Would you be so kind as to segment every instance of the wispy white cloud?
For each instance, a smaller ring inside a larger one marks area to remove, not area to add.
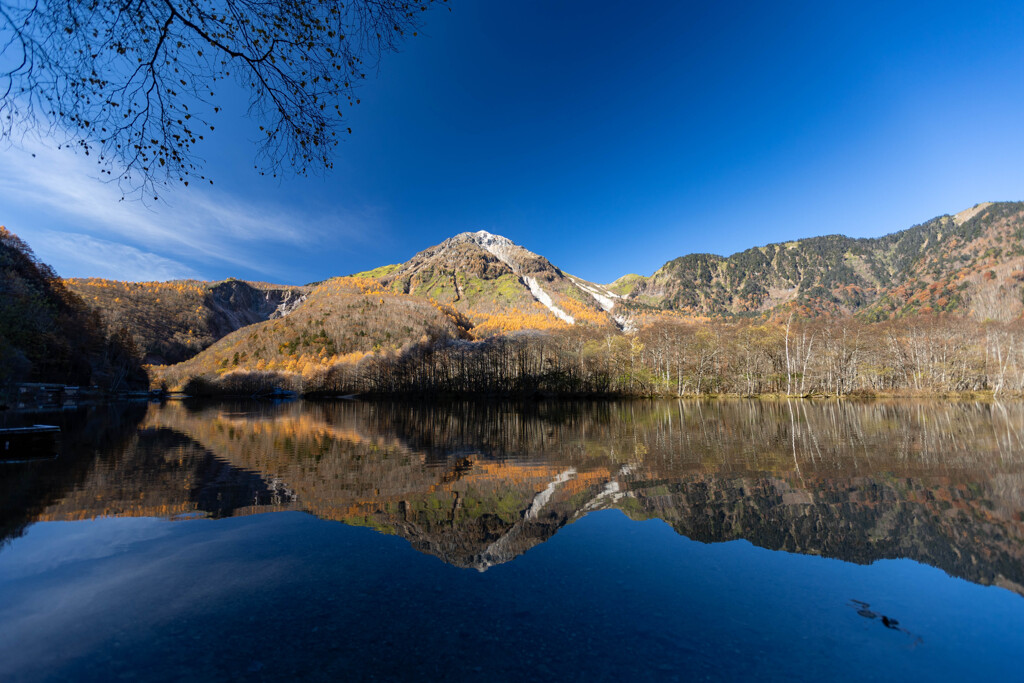
[[[42,246],[36,249],[40,257],[64,277],[86,276],[135,281],[156,281],[197,278],[201,277],[196,271],[183,263],[127,245],[108,241],[81,234],[44,230],[37,233],[34,241]]]
[[[89,158],[73,152],[33,145],[29,148],[0,150],[0,207],[15,205],[34,216],[31,226],[10,225],[17,233],[32,231],[31,245],[43,259],[49,254],[62,254],[72,264],[73,241],[92,236],[93,242],[82,241],[83,251],[74,263],[84,266],[94,265],[115,277],[132,279],[150,270],[173,277],[204,272],[233,274],[243,269],[276,278],[298,275],[295,261],[329,243],[333,246],[344,240],[363,241],[368,233],[367,218],[355,212],[333,212],[329,215],[290,209],[270,202],[248,202],[212,187],[170,188],[158,201],[149,204],[136,200],[123,200],[119,186],[96,179],[96,168]]]

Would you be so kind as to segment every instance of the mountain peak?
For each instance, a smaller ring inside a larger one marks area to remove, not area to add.
[[[456,241],[467,240],[477,245],[491,254],[518,274],[522,272],[527,263],[532,264],[537,259],[538,255],[518,245],[508,238],[500,235],[496,235],[484,230],[462,233],[453,238]]]
[[[497,235],[484,230],[480,230],[473,232],[467,232],[461,234],[468,236],[475,241],[482,242],[492,241],[511,242],[509,239],[501,235]]]
[[[610,324],[603,305],[599,305],[594,294],[569,278],[545,258],[518,245],[508,238],[483,230],[459,233],[414,255],[411,259],[389,271],[382,279],[385,286],[407,294],[423,295],[470,313],[475,321],[484,328],[490,323],[495,330],[512,329],[513,321],[530,319],[542,327],[550,323],[542,313],[537,321],[536,303],[540,304],[562,323],[575,324],[578,319],[602,325]]]
[[[492,233],[485,230],[461,232],[445,241],[447,242],[471,242],[486,248],[487,245],[518,246],[510,239],[504,236]]]

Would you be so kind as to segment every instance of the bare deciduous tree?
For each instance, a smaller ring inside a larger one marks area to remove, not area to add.
[[[41,125],[61,145],[72,145],[97,158],[101,171],[121,183],[122,188],[152,190],[157,184],[205,179],[196,147],[213,128],[213,116],[223,108],[228,80],[233,80],[248,97],[248,113],[259,127],[261,138],[256,163],[261,172],[277,173],[288,168],[300,174],[332,167],[332,153],[341,132],[352,132],[343,122],[344,107],[358,103],[356,88],[386,52],[395,50],[404,36],[417,34],[422,15],[435,0],[304,0],[0,0],[0,136],[9,140]]]

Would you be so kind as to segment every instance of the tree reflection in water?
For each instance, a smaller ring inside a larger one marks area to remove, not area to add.
[[[402,536],[417,549],[457,566],[483,570],[515,558],[591,511],[616,508],[635,520],[661,518],[683,536],[709,543],[742,538],[762,547],[868,563],[884,558],[912,558],[980,584],[995,584],[1024,595],[1024,404],[901,401],[856,403],[799,401],[470,403],[438,404],[337,402],[169,404],[104,410],[65,419],[65,451],[57,461],[7,466],[2,481],[4,538],[18,536],[31,522],[117,516],[236,516],[276,510],[305,510],[319,517]]]

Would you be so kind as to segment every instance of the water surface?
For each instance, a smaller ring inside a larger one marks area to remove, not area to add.
[[[158,404],[90,409],[46,417],[64,427],[60,458],[0,466],[0,678],[5,680],[360,679],[674,679],[861,680],[1017,678],[1024,656],[1024,405],[929,402],[672,402],[423,405],[349,402]]]

